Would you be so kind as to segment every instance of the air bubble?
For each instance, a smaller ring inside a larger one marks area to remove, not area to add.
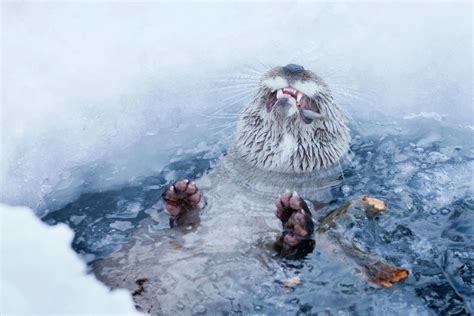
[[[263,308],[263,306],[255,304],[254,306],[254,310],[257,311],[261,311]]]
[[[347,185],[343,185],[341,188],[341,192],[346,196],[352,191],[352,188],[351,187]]]
[[[446,215],[449,214],[450,210],[446,209],[442,209],[441,212],[442,215]]]
[[[394,189],[394,193],[398,194],[402,192],[403,190],[403,188],[402,187],[398,187]]]
[[[193,308],[193,313],[198,314],[205,314],[207,310],[203,305],[196,305],[194,309]]]

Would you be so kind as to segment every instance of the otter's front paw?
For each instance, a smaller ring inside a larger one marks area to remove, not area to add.
[[[276,250],[283,256],[288,257],[301,257],[305,255],[313,249],[315,243],[313,238],[314,226],[311,215],[311,213],[303,199],[295,192],[291,193],[287,192],[276,199],[276,216],[282,221],[283,227],[283,233],[275,245]]]
[[[162,196],[164,200],[165,204],[165,209],[170,215],[172,219],[175,219],[184,213],[188,211],[193,210],[199,208],[199,204],[201,200],[201,195],[195,183],[186,179],[184,180],[178,180],[165,191]]]

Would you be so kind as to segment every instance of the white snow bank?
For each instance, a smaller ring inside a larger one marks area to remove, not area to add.
[[[61,224],[53,227],[42,224],[29,208],[10,207],[0,203],[1,246],[0,275],[0,315],[29,314],[33,315],[44,314],[82,314],[93,315],[97,314],[132,315],[139,314],[135,309],[130,294],[125,290],[119,290],[111,291],[95,279],[93,275],[85,275],[85,265],[72,250],[70,246],[74,233],[66,226]]]

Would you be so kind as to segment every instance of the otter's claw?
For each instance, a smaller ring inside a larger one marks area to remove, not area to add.
[[[183,213],[187,211],[199,208],[199,204],[201,199],[201,194],[198,189],[194,182],[190,182],[190,181],[186,179],[184,180],[178,180],[172,185],[162,194],[165,204],[165,208],[172,218],[174,219],[178,217]]]
[[[312,250],[314,243],[313,236],[314,226],[310,212],[304,200],[295,192],[287,192],[280,196],[279,196],[275,203],[277,209],[276,212],[276,216],[282,221],[283,227],[283,233],[279,240],[277,241],[276,248],[282,255],[291,257],[303,255]]]

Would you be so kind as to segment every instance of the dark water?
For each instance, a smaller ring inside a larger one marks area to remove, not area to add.
[[[377,289],[342,271],[340,275],[329,276],[319,269],[324,258],[316,251],[304,261],[282,262],[289,275],[299,275],[303,283],[291,288],[278,285],[272,280],[262,286],[256,295],[236,294],[245,298],[253,310],[235,303],[227,309],[206,310],[211,313],[223,312],[233,314],[253,312],[267,314],[357,314],[366,315],[419,314],[465,315],[473,312],[474,252],[474,205],[473,182],[474,156],[473,131],[425,118],[405,120],[381,118],[382,123],[372,122],[360,122],[352,127],[354,159],[344,172],[341,183],[333,189],[333,200],[328,209],[335,208],[351,197],[368,194],[384,199],[390,204],[389,213],[366,223],[352,232],[355,240],[392,263],[409,268],[412,273],[406,281],[389,289]],[[49,224],[65,222],[76,232],[72,247],[90,263],[108,255],[133,238],[136,230],[144,227],[155,231],[168,227],[168,217],[163,211],[160,195],[170,182],[178,178],[196,179],[211,170],[218,158],[216,149],[211,153],[206,151],[175,155],[172,162],[158,174],[138,179],[124,186],[108,191],[83,193],[78,199],[42,218]]]

